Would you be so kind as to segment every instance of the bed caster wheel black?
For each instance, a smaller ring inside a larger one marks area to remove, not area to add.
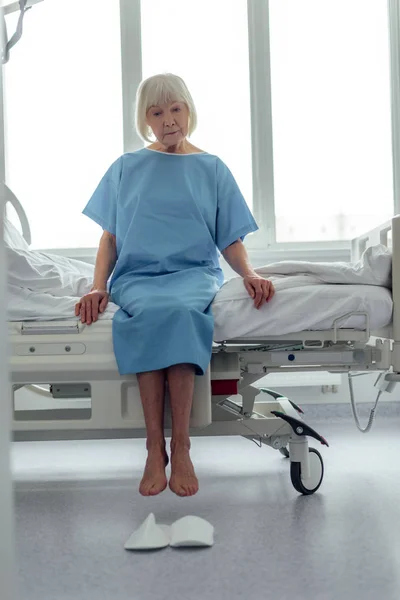
[[[322,457],[318,451],[313,448],[309,448],[310,457],[309,455],[311,477],[308,479],[302,479],[301,472],[301,462],[291,462],[291,480],[294,487],[298,492],[304,495],[310,495],[316,492],[320,486],[322,482],[324,474],[324,466]]]
[[[284,448],[280,448],[279,451],[285,458],[289,458],[289,452],[287,448],[285,446]]]

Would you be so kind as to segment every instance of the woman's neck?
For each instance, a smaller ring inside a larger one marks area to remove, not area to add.
[[[203,152],[191,144],[185,139],[178,144],[171,146],[167,147],[163,145],[159,142],[155,142],[155,143],[149,146],[149,149],[157,150],[157,151],[161,152],[177,154],[189,154]]]

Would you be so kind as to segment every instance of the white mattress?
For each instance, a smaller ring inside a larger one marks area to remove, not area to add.
[[[310,330],[328,330],[332,328],[335,319],[351,312],[360,311],[369,313],[371,331],[379,330],[390,324],[392,316],[392,300],[390,291],[382,287],[363,285],[332,285],[326,284],[277,289],[274,299],[258,310],[254,308],[252,299],[244,292],[236,290],[230,294],[228,289],[217,295],[212,307],[215,320],[215,341],[243,338],[266,337]],[[40,318],[35,321],[64,320],[71,321],[74,317],[75,297],[58,298],[58,314],[56,318],[52,307],[49,315],[44,302]],[[352,316],[340,323],[340,328],[346,328],[364,330],[366,320],[361,316]],[[111,321],[118,308],[115,304],[110,303],[106,311],[99,319]],[[28,305],[25,305],[24,312],[25,318],[13,319],[17,321],[27,320]]]
[[[367,285],[334,285],[326,284],[278,289],[272,301],[258,310],[254,309],[253,303],[249,297],[217,297],[213,305],[213,311],[215,318],[215,341],[289,334],[309,330],[322,331],[332,329],[335,320],[351,312],[365,312],[369,315],[371,331],[382,329],[391,323],[393,307],[391,293],[387,288]],[[361,316],[352,316],[340,322],[340,328],[365,330],[366,319]]]
[[[215,318],[215,341],[243,338],[276,336],[310,330],[328,330],[332,328],[336,319],[351,312],[365,312],[369,315],[371,331],[380,330],[391,323],[393,305],[390,291],[387,286],[390,280],[391,257],[383,247],[378,246],[368,250],[360,263],[316,263],[284,262],[259,269],[259,273],[273,281],[277,293],[271,302],[256,310],[244,287],[242,278],[235,278],[227,282],[218,293],[211,307]],[[49,321],[74,319],[74,307],[79,298],[90,289],[94,269],[92,265],[64,258],[23,249],[15,250],[9,249],[9,321]],[[342,321],[339,327],[365,330],[365,319],[360,316],[352,316]],[[118,307],[111,302],[100,320],[111,320]]]

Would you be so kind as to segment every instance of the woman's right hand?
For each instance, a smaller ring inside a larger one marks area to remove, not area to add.
[[[75,315],[80,317],[81,322],[89,325],[92,323],[97,321],[99,313],[103,313],[105,310],[109,301],[109,293],[105,290],[100,290],[94,289],[89,293],[82,297],[75,307]]]

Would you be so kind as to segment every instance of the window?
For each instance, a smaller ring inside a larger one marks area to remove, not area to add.
[[[144,78],[161,72],[173,72],[184,79],[193,97],[198,113],[198,127],[191,139],[192,143],[206,151],[219,156],[232,171],[248,203],[252,206],[251,122],[250,101],[247,6],[247,0],[201,0],[175,0],[172,4],[163,0],[141,0],[142,31],[142,62]]]
[[[93,247],[98,245],[101,233],[98,226],[80,214],[106,169],[123,152],[120,30],[118,1],[102,0],[46,0],[27,11],[24,21],[24,34],[12,51],[9,63],[5,66],[6,180],[25,208],[32,230],[32,248],[54,248]],[[14,31],[18,14],[14,13],[7,18],[9,33]]]
[[[195,100],[199,117],[198,127],[191,139],[195,145],[222,158],[231,169],[262,230],[248,239],[249,247],[265,249],[310,248],[348,248],[348,240],[392,217],[394,207],[391,108],[391,84],[388,3],[381,0],[176,0],[172,3],[161,0],[47,0],[34,6],[25,16],[23,37],[13,50],[5,70],[6,146],[6,181],[25,207],[33,232],[33,247],[50,248],[97,247],[101,230],[80,213],[108,167],[125,149],[137,149],[141,144],[133,132],[134,96],[140,79],[161,72],[174,72],[184,78]],[[18,14],[8,16],[9,30],[13,32]],[[396,73],[391,77],[396,91]]]
[[[389,29],[387,1],[375,0],[270,0],[270,26],[272,113],[276,231],[277,242],[343,240],[355,237],[391,217],[394,209],[391,134]]]

